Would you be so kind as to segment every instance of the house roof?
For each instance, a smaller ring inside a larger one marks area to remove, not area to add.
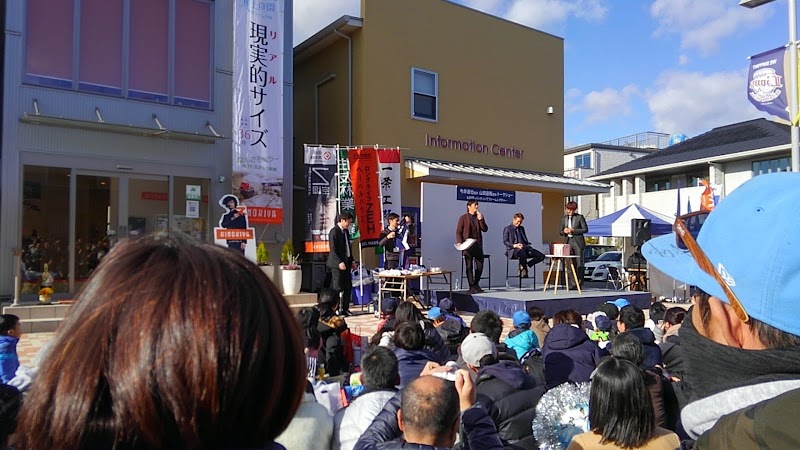
[[[439,180],[484,182],[528,187],[558,191],[571,195],[606,193],[611,189],[609,185],[594,181],[581,180],[556,174],[500,168],[461,163],[412,158],[405,158],[405,164],[412,172],[411,178],[434,181]]]
[[[314,55],[320,52],[342,38],[341,34],[349,35],[363,26],[363,18],[344,15],[339,18],[304,41],[293,48],[293,63],[298,64],[310,58]]]
[[[768,153],[787,149],[790,142],[790,127],[786,125],[762,118],[719,127],[685,141],[610,169],[590,178],[594,180],[605,180],[625,175],[647,172],[660,168],[675,167],[696,163],[712,162],[721,158],[726,160],[735,155]]]

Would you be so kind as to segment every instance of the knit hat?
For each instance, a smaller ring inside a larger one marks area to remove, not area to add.
[[[513,323],[514,327],[520,327],[524,324],[531,325],[531,320],[530,316],[527,312],[523,311],[516,311],[513,315]]]
[[[388,314],[390,313],[394,313],[398,306],[398,302],[396,298],[392,297],[386,297],[382,299],[381,306],[381,312]]]
[[[451,299],[447,298],[446,298],[439,300],[438,306],[444,311],[449,312],[453,312],[455,311],[455,307],[454,303]]]
[[[444,315],[444,314],[440,307],[432,307],[428,312],[426,317],[430,320],[434,320]]]
[[[800,173],[780,172],[756,176],[732,191],[707,216],[697,235],[696,242],[721,277],[740,301],[745,311],[752,317],[766,324],[793,335],[800,336],[800,323],[797,319],[797,287],[800,283],[800,236],[797,232],[797,222],[790,217],[800,203]],[[675,233],[649,240],[641,249],[649,263],[662,272],[689,285],[695,286],[730,305],[730,301],[716,279],[702,270],[689,251],[678,247]]]
[[[494,343],[483,333],[477,332],[466,336],[460,347],[461,355],[465,363],[466,363],[474,367],[480,367],[480,361],[484,356],[489,355],[497,356],[497,350]]]
[[[613,303],[620,310],[624,307],[630,305],[630,301],[624,298],[619,298],[609,303]]]

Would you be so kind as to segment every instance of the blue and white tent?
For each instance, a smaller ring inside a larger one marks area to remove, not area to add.
[[[673,218],[660,214],[634,203],[618,211],[600,218],[587,222],[588,228],[588,232],[586,236],[611,237],[631,237],[631,219],[651,219],[651,235],[656,236],[672,233]]]

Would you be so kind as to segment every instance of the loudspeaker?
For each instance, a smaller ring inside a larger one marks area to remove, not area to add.
[[[631,219],[631,230],[632,246],[640,246],[647,241],[651,239],[651,220],[647,219]]]

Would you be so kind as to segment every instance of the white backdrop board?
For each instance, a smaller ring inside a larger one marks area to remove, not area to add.
[[[478,188],[474,186],[460,186],[429,183],[421,183],[421,219],[423,232],[422,251],[422,263],[454,271],[454,277],[458,279],[461,266],[461,252],[454,248],[456,225],[459,217],[466,212],[466,197],[477,191],[479,205],[479,209],[484,216],[489,230],[483,234],[484,253],[491,255],[492,261],[492,286],[497,287],[505,287],[505,276],[506,264],[505,247],[502,240],[504,227],[510,225],[514,214],[521,211],[525,218],[523,225],[533,248],[542,249],[542,203],[541,194],[537,193]],[[488,263],[485,262],[481,285],[486,288],[488,277]],[[541,263],[537,267],[537,281],[541,283]],[[511,272],[515,275],[518,265],[515,259],[511,267]],[[511,285],[516,287],[517,281],[513,278]],[[460,193],[459,189],[471,189]]]

